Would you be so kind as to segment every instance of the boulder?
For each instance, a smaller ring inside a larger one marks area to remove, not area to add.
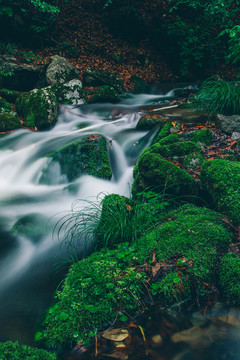
[[[150,93],[150,87],[141,77],[134,75],[132,76],[131,76],[130,80],[134,88],[133,92],[135,93],[133,94]]]
[[[196,194],[197,185],[194,179],[184,170],[178,167],[172,163],[164,159],[161,155],[150,152],[148,148],[141,156],[137,164],[134,169],[134,182],[132,188],[132,193],[134,197],[139,193],[143,191],[147,191],[152,190],[158,193],[162,193],[163,191],[167,194],[171,194],[173,196],[178,196],[191,195]]]
[[[239,190],[240,186],[240,162],[231,161],[220,159],[215,160],[209,161],[203,164],[200,176],[202,185],[208,199],[210,199],[218,210],[226,213],[233,221],[237,226],[240,222],[240,194]]]
[[[234,132],[240,132],[240,115],[234,115],[228,116],[221,114],[217,114],[216,117],[216,124],[218,128],[225,132],[229,134],[231,134]]]
[[[12,110],[12,105],[6,101],[3,97],[0,96],[0,113],[9,112],[13,111]]]
[[[22,119],[26,127],[37,127],[38,130],[45,130],[50,128],[54,126],[57,120],[58,114],[58,100],[55,94],[55,91],[50,87],[45,88],[37,90],[37,88],[27,93],[23,93],[23,94],[19,96],[16,102],[16,109],[17,113]]]
[[[120,94],[124,92],[124,87],[123,82],[121,78],[116,72],[110,71],[101,70],[94,68],[88,67],[90,68],[87,68],[83,75],[83,85],[86,86],[99,86],[108,85],[114,88]]]
[[[19,118],[16,116],[8,112],[2,112],[4,113],[0,113],[0,132],[10,131],[19,128],[21,128],[22,125]]]
[[[50,57],[50,62],[47,68],[46,73],[46,79],[48,84],[51,85],[62,84],[68,82],[73,79],[77,79],[80,73],[80,71],[78,70],[73,66],[64,58],[57,55]]]
[[[118,93],[113,87],[109,86],[105,85],[107,86],[103,86],[97,89],[96,93],[91,97],[90,98],[88,102],[91,103],[116,103],[120,101],[120,97]]]
[[[18,64],[16,58],[12,56],[2,55],[4,56],[0,56],[0,70],[1,68],[0,77],[0,87],[13,90],[22,91],[28,91],[34,88],[40,76],[40,72],[34,65],[28,64]],[[1,72],[5,74],[6,75],[1,75]]]
[[[85,97],[82,86],[82,82],[78,79],[74,79],[63,84],[59,84],[52,86],[52,90],[54,91],[57,98],[59,104],[63,104],[78,105],[85,103]]]
[[[42,183],[51,183],[51,170],[57,162],[60,167],[61,175],[65,175],[69,182],[76,180],[80,175],[90,175],[101,178],[110,179],[112,174],[107,151],[105,138],[99,135],[90,135],[64,146],[47,156],[51,159],[44,172],[40,181]]]
[[[48,232],[47,231],[49,224],[49,219],[48,219],[42,215],[37,213],[32,214],[26,215],[22,217],[16,222],[12,228],[12,233],[15,234],[26,237],[35,243],[39,242]]]

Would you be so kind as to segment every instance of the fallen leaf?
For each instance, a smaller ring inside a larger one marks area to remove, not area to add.
[[[119,329],[115,329],[107,331],[102,335],[105,339],[117,342],[120,342],[127,338],[129,335],[129,334],[128,330],[124,329],[117,328]]]

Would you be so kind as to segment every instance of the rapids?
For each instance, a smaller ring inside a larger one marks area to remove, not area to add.
[[[151,103],[159,104],[166,103],[164,96],[154,95],[135,95],[116,107],[109,104],[99,105],[83,105],[79,107],[61,106],[58,122],[52,130],[43,132],[33,132],[24,129],[18,130],[0,137],[0,206],[1,210],[0,221],[1,240],[6,246],[7,250],[0,259],[0,341],[17,340],[21,343],[32,344],[37,319],[40,315],[50,304],[55,290],[63,275],[54,271],[53,265],[64,259],[68,256],[68,247],[60,244],[59,237],[53,235],[53,229],[58,220],[70,212],[73,203],[80,199],[86,199],[95,200],[99,194],[116,193],[129,197],[132,180],[132,171],[137,159],[144,148],[148,146],[156,131],[136,131],[135,127],[142,113],[138,112],[140,106]],[[112,179],[108,181],[90,176],[81,176],[72,183],[67,182],[66,176],[61,175],[60,169],[57,163],[51,170],[48,180],[48,184],[41,184],[41,176],[49,161],[47,155],[58,148],[84,136],[92,134],[100,134],[106,138],[110,162],[113,174]],[[41,215],[48,219],[44,225],[44,235],[36,241],[25,236],[11,235],[11,228],[20,218],[32,214]],[[85,245],[78,244],[78,250],[81,254]]]

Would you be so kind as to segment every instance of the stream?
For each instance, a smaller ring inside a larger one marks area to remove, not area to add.
[[[74,203],[78,200],[98,201],[104,194],[115,193],[129,197],[132,180],[132,171],[141,152],[149,145],[156,134],[156,130],[146,131],[136,131],[135,127],[141,115],[141,108],[168,106],[169,100],[174,97],[174,91],[170,91],[165,95],[133,95],[118,105],[103,104],[74,106],[62,106],[57,124],[53,129],[43,132],[32,132],[28,130],[22,129],[0,136],[0,231],[1,241],[0,252],[0,341],[17,340],[21,344],[34,345],[34,333],[46,310],[50,306],[55,292],[67,270],[69,251],[69,245],[61,241],[62,233],[60,238],[54,231],[54,227],[65,215],[69,214]],[[49,162],[47,155],[59,148],[85,136],[95,134],[103,135],[107,141],[108,152],[113,175],[111,180],[105,180],[86,175],[80,177],[71,183],[68,182],[66,176],[61,174],[60,167],[57,163],[48,174],[48,184],[41,184],[41,177]],[[45,219],[42,223],[42,235],[35,238],[24,236],[18,236],[10,231],[14,225],[20,218],[33,214]],[[201,359],[240,359],[238,352],[239,334],[234,330],[234,335],[229,343],[233,350],[233,355],[227,350],[225,358],[222,350],[211,356],[195,357]],[[184,357],[177,357],[173,350],[169,359],[195,359],[191,352],[181,348]],[[79,258],[86,249],[84,240],[79,242],[77,250]],[[239,330],[239,313],[235,309],[234,316],[234,326]],[[201,350],[200,342],[195,341],[193,349]],[[226,330],[221,338],[228,339],[231,332]],[[218,317],[228,312],[221,307]],[[213,337],[213,343],[218,341],[214,336],[206,334]],[[187,316],[193,317],[194,312]],[[187,349],[192,348],[190,343]],[[182,324],[178,330],[182,330]]]

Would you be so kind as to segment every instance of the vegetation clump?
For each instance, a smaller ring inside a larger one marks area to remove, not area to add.
[[[203,110],[211,116],[217,113],[228,115],[240,114],[240,88],[238,82],[229,82],[224,80],[219,77],[213,77],[206,80],[202,85],[199,92],[196,97],[194,103],[198,110]]]
[[[235,224],[239,224],[240,220],[240,194],[239,190],[240,178],[240,165],[238,162],[219,159],[217,159],[204,163],[201,170],[201,181],[203,188],[207,195],[212,201],[218,210],[225,213],[232,219]]]
[[[8,342],[0,343],[0,359],[3,360],[35,360],[57,360],[57,356],[56,355],[51,353],[44,350],[31,347],[24,345],[20,345],[16,342],[12,342],[10,341]]]
[[[0,113],[3,113],[12,111],[12,107],[10,103],[8,103],[5,99],[0,96]]]
[[[199,153],[201,150],[201,148],[193,142],[191,141],[182,141],[170,142],[170,139],[168,139],[171,135],[167,137],[159,142],[152,145],[150,149],[152,153],[155,153],[160,155],[166,158],[181,157],[194,153]],[[166,144],[166,140],[169,140],[170,143]],[[163,145],[164,141],[163,140],[165,140],[166,145]]]
[[[159,141],[168,136],[172,134],[172,130],[174,130],[174,127],[172,123],[170,122],[165,125],[164,126],[159,133],[155,140],[155,143],[159,142]],[[175,125],[175,127],[176,129],[179,125],[177,122]]]

